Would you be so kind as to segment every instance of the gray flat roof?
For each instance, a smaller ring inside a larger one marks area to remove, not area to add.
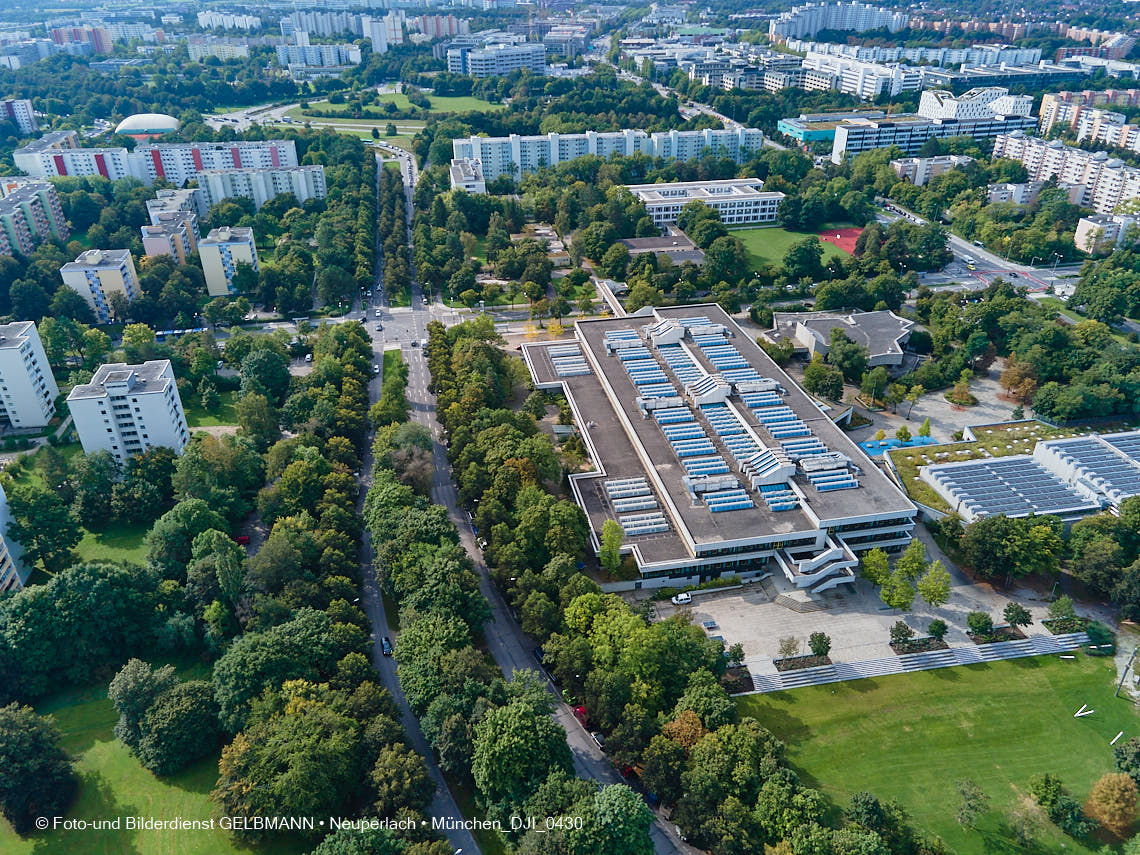
[[[68,400],[103,397],[107,395],[106,384],[126,381],[133,373],[135,382],[129,393],[133,395],[163,392],[171,381],[169,377],[163,375],[170,365],[169,360],[151,360],[141,364],[113,363],[101,365],[97,370],[89,383],[75,386],[68,396]]]
[[[34,327],[34,323],[30,321],[17,321],[5,324],[0,324],[0,349],[18,348],[25,342],[29,330]]]
[[[909,335],[914,326],[914,322],[896,315],[888,310],[867,312],[802,312],[794,313],[774,312],[773,317],[774,328],[765,332],[765,336],[775,341],[794,336],[797,325],[801,323],[810,330],[820,336],[825,344],[829,341],[831,330],[841,328],[852,341],[867,348],[871,356],[901,352],[899,340]]]

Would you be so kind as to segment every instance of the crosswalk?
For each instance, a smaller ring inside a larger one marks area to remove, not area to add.
[[[986,662],[1062,653],[1074,650],[1089,642],[1087,633],[1079,632],[1052,636],[1035,636],[1024,639],[917,653],[851,663],[840,663],[769,675],[753,675],[753,692],[745,694],[768,693],[809,686]]]

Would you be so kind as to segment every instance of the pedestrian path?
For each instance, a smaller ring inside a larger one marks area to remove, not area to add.
[[[985,662],[1062,653],[1074,650],[1089,642],[1087,633],[1079,632],[1059,635],[1034,636],[1024,639],[917,653],[851,663],[840,663],[768,675],[753,675],[753,692],[744,694],[767,693],[809,686]]]

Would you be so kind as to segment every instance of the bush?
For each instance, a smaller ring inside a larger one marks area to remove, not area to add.
[[[890,630],[890,638],[892,644],[901,644],[909,640],[914,637],[915,631],[905,622],[900,620],[893,624]]]
[[[821,631],[810,634],[808,644],[813,656],[824,657],[828,655],[831,648],[831,640],[829,636]]]
[[[1076,617],[1075,611],[1072,599],[1066,595],[1062,595],[1050,604],[1048,608],[1048,615],[1050,619],[1058,620],[1063,619],[1071,619]]]
[[[994,628],[993,621],[990,615],[984,612],[975,611],[969,613],[967,617],[967,626],[970,633],[975,636],[982,638],[989,638],[993,633]]]
[[[926,632],[933,638],[940,641],[944,638],[948,630],[946,622],[938,618],[931,620]]]
[[[1030,793],[1049,818],[1053,822],[1066,833],[1074,837],[1083,837],[1093,832],[1098,824],[1095,820],[1084,816],[1080,803],[1066,790],[1058,777],[1050,773],[1033,776],[1030,782]]]

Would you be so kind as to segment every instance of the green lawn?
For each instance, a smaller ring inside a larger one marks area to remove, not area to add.
[[[35,706],[39,712],[52,714],[64,734],[63,746],[75,759],[80,781],[79,794],[67,817],[92,820],[141,815],[158,819],[210,819],[214,808],[207,798],[217,779],[217,756],[205,758],[178,775],[159,779],[143,768],[111,734],[117,716],[106,696],[106,681],[86,687],[64,691]],[[54,832],[19,838],[5,821],[0,818],[0,851],[7,855],[181,855],[233,855],[256,852],[288,855],[305,852],[309,848],[293,838],[280,839],[255,850],[236,845],[222,830],[182,831],[115,830]],[[209,679],[209,667],[197,662],[178,662],[180,676],[186,679]]]
[[[1125,738],[1138,735],[1140,720],[1131,701],[1114,698],[1115,674],[1111,661],[1078,655],[1075,660],[1039,657],[849,682],[740,698],[740,712],[755,717],[787,744],[789,761],[808,785],[820,789],[839,806],[846,806],[853,791],[867,790],[882,798],[897,798],[919,826],[942,837],[959,855],[1024,852],[1047,853],[1090,853],[1099,848],[1074,841],[1044,821],[1038,835],[1039,845],[1030,850],[1018,849],[1003,825],[1004,812],[1028,793],[1029,778],[1037,773],[1054,772],[1082,803],[1095,780],[1113,769],[1109,742],[1123,729]],[[959,801],[954,782],[971,777],[991,799],[991,808],[974,831],[963,830],[954,819]],[[1096,713],[1079,719],[1072,716],[1084,703]]]
[[[237,392],[233,391],[227,391],[219,393],[219,404],[215,412],[207,412],[201,405],[200,399],[196,396],[183,402],[188,425],[191,429],[198,428],[234,425],[238,424],[235,408]]]
[[[148,523],[127,525],[129,524],[116,524],[105,532],[94,532],[84,529],[82,538],[75,548],[76,553],[81,560],[90,562],[121,561],[145,565],[147,552],[145,537],[152,524]]]
[[[814,233],[795,232],[773,226],[772,228],[747,228],[730,230],[731,235],[741,240],[744,246],[753,270],[764,264],[779,265],[790,246],[807,237],[818,236]],[[825,265],[832,257],[844,257],[848,254],[831,243],[823,242],[823,261]]]
[[[505,105],[493,103],[473,96],[444,96],[428,95],[431,113],[440,113],[474,111],[497,111],[505,109]],[[387,93],[377,96],[382,104],[393,103],[401,111],[420,109],[412,104],[405,93]],[[399,124],[409,121],[390,117],[380,106],[368,105],[360,111],[367,120],[393,121]],[[325,113],[346,113],[350,107],[347,103],[335,104],[324,101],[310,102],[310,109]],[[298,107],[285,112],[289,117],[299,119],[308,117],[303,108]]]

